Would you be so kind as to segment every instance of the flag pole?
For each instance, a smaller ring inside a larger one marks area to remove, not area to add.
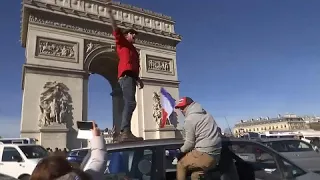
[[[226,117],[227,116],[224,116],[225,120],[230,131],[232,136],[234,136],[228,121]]]

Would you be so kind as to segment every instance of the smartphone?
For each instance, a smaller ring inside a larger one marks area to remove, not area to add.
[[[93,129],[93,123],[94,125],[93,121],[77,121],[77,126],[79,130],[89,130]]]
[[[77,121],[78,133],[77,138],[80,139],[85,139],[89,140],[92,139],[92,134],[91,129],[93,129],[93,123],[94,125],[93,121]]]

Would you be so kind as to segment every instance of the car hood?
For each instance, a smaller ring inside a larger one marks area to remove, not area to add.
[[[39,158],[35,159],[28,159],[29,162],[36,164],[38,164],[38,163],[41,159],[42,158]]]
[[[297,177],[296,180],[313,180],[320,179],[320,174],[312,173],[313,172],[308,172],[307,174]]]

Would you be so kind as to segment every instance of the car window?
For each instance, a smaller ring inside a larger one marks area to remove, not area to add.
[[[83,157],[87,155],[88,151],[89,150],[81,150],[78,152],[78,156],[79,156]]]
[[[152,167],[156,165],[153,162],[154,151],[152,149],[140,148],[135,148],[133,149],[132,149],[108,151],[107,159],[107,166],[105,172],[107,179],[112,179],[116,178],[119,179],[125,178],[136,179],[140,179],[151,178],[152,173],[154,173],[152,169],[155,169]]]
[[[28,159],[38,159],[43,158],[48,156],[48,151],[41,146],[19,146],[19,147],[21,150],[25,155]]]
[[[283,142],[281,141],[275,141],[273,142],[268,142],[264,143],[265,145],[273,149],[278,152],[289,152],[288,148],[287,148],[286,144],[280,142]]]
[[[284,159],[284,158],[279,159],[283,162],[284,166],[284,174],[287,178],[288,179],[296,178],[305,174],[306,174],[306,172],[300,168]]]
[[[264,143],[268,146],[279,152],[298,152],[313,151],[313,149],[311,145],[305,142],[297,140],[289,140],[285,141],[277,141]]]
[[[68,156],[77,156],[78,151],[72,151],[70,152],[69,152]]]
[[[20,153],[17,151],[18,150],[12,147],[4,147],[3,153],[2,156],[2,162],[16,162],[15,157],[20,158],[21,158]]]
[[[229,149],[233,152],[240,158],[252,166],[255,172],[255,177],[261,179],[272,179],[276,180],[281,179],[281,174],[275,159],[274,154],[265,150],[262,145],[256,143],[242,142],[234,142],[229,147]]]
[[[177,158],[176,158],[179,152],[179,148],[178,147],[174,148],[176,147],[167,147],[169,148],[165,148],[165,159],[164,164],[166,172],[169,172],[176,171],[176,166],[178,161]]]

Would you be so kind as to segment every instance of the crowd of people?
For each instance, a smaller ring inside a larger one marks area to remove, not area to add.
[[[65,156],[67,156],[69,152],[67,149],[68,148],[63,148],[63,150],[60,149],[56,147],[54,150],[50,148],[46,148],[46,149],[49,153],[49,155],[53,155],[57,154]]]

